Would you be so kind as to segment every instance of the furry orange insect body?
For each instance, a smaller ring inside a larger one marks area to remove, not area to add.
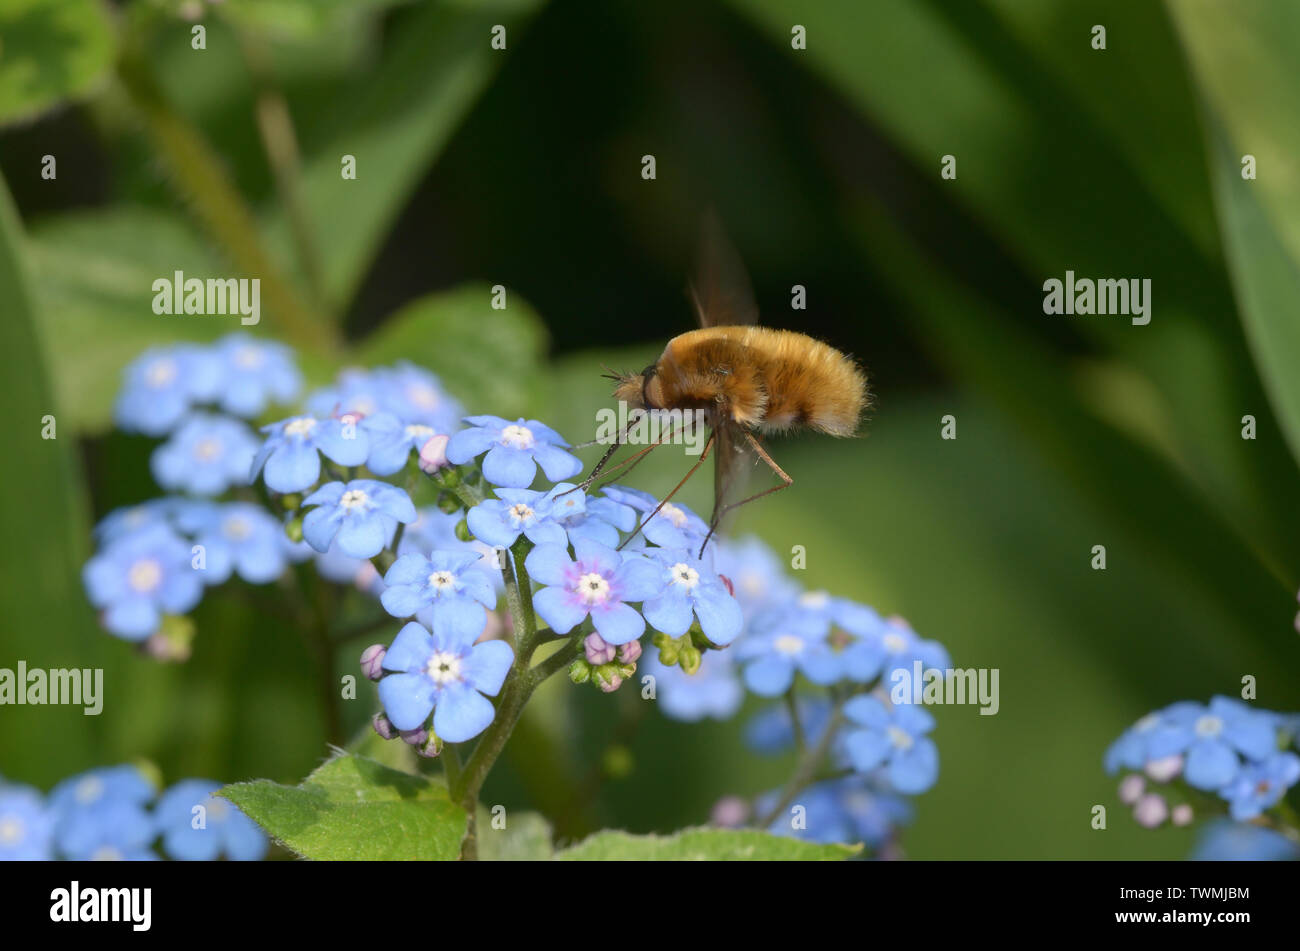
[[[828,345],[798,332],[753,326],[719,326],[689,331],[670,340],[658,361],[641,373],[620,376],[614,395],[635,407],[647,409],[705,409],[715,426],[730,423],[763,433],[776,433],[805,428],[836,436],[852,436],[868,400],[866,377],[851,359]]]

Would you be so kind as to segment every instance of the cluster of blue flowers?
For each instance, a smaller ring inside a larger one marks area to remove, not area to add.
[[[144,772],[131,764],[92,770],[59,782],[47,797],[29,786],[7,783],[0,778],[0,860],[155,860],[162,856],[179,860],[258,860],[264,858],[270,845],[264,832],[231,802],[211,796],[222,784],[202,779],[184,779],[160,794]]]
[[[1293,751],[1300,728],[1300,716],[1279,714],[1231,698],[1216,696],[1206,705],[1185,700],[1149,714],[1125,731],[1106,751],[1103,764],[1110,775],[1126,771],[1119,785],[1119,799],[1132,808],[1136,822],[1151,829],[1167,822],[1187,826],[1201,813],[1213,817],[1225,813],[1234,822],[1222,824],[1203,841],[1200,851],[1211,856],[1233,853],[1238,858],[1250,857],[1243,845],[1248,840],[1260,845],[1261,857],[1272,857],[1278,843],[1254,826],[1249,832],[1231,833],[1232,825],[1267,822],[1273,809],[1285,808],[1284,797],[1300,780],[1300,757]],[[1300,852],[1291,841],[1292,852]]]
[[[97,528],[99,549],[84,570],[85,587],[107,630],[165,657],[184,656],[182,619],[210,587],[236,576],[255,585],[276,580],[292,564],[311,559],[322,578],[363,591],[402,626],[390,645],[374,644],[360,658],[384,708],[373,723],[382,737],[403,739],[428,756],[482,734],[496,719],[494,702],[515,666],[517,643],[509,612],[498,610],[507,575],[526,580],[541,640],[570,645],[569,679],[614,692],[644,664],[665,715],[685,720],[731,717],[749,693],[761,698],[801,695],[797,724],[785,705],[760,716],[784,725],[789,742],[818,746],[839,777],[798,792],[808,824],[793,827],[784,814],[770,820],[773,830],[828,841],[866,841],[882,847],[911,812],[905,797],[923,792],[938,780],[938,756],[928,712],[888,697],[889,674],[900,668],[946,668],[945,649],[864,605],[797,587],[760,541],[704,544],[710,527],[688,507],[619,485],[590,496],[574,482],[584,466],[558,432],[538,420],[465,415],[429,372],[410,365],[344,372],[333,385],[306,396],[303,412],[262,425],[260,441],[244,420],[297,396],[301,381],[285,348],[236,335],[209,348],[181,347],[148,352],[129,368],[116,416],[122,428],[166,439],[153,454],[153,475],[172,495],[111,513]],[[654,650],[641,658],[647,633]],[[434,504],[416,505],[423,490]]]
[[[877,856],[891,855],[897,829],[909,821],[913,810],[905,797],[929,790],[938,779],[938,750],[930,736],[935,720],[926,710],[891,690],[895,671],[945,670],[951,661],[940,643],[920,638],[901,617],[884,618],[868,606],[822,592],[801,590],[785,571],[780,558],[759,539],[749,538],[719,545],[715,561],[742,609],[743,627],[729,651],[705,653],[694,677],[662,666],[663,649],[646,667],[657,676],[660,708],[671,717],[689,721],[730,718],[742,707],[746,690],[760,699],[797,695],[797,701],[769,707],[752,717],[745,735],[750,746],[761,754],[781,754],[797,744],[825,750],[831,779],[798,791],[786,804],[777,792],[763,794],[745,811],[726,810],[733,820],[770,816],[770,831],[821,842],[865,842]]]

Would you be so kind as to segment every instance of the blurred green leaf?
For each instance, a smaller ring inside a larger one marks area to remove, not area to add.
[[[465,811],[450,801],[443,784],[395,770],[354,755],[340,754],[316,770],[300,786],[288,787],[265,780],[229,785],[220,791],[276,839],[302,857],[320,860],[375,860],[393,859],[456,860],[467,826]]]
[[[0,323],[0,374],[6,382],[6,406],[16,434],[6,453],[6,489],[0,493],[0,537],[23,547],[23,556],[8,558],[0,575],[0,602],[4,607],[4,638],[0,666],[12,668],[19,659],[26,659],[32,667],[90,667],[80,642],[95,627],[91,610],[80,594],[80,567],[88,549],[88,519],[72,429],[59,412],[49,384],[35,304],[27,281],[24,236],[6,184],[0,177],[0,298],[4,303],[4,316]],[[81,766],[91,753],[93,717],[86,717],[79,706],[6,706],[0,736],[0,764],[21,764],[35,737],[58,736],[43,752],[40,767],[48,778]],[[55,438],[42,438],[47,419],[53,418]]]
[[[1239,311],[1260,374],[1296,459],[1300,461],[1300,328],[1296,303],[1300,288],[1300,126],[1293,119],[1300,96],[1300,76],[1294,67],[1300,54],[1300,6],[1289,2],[1262,2],[1229,9],[1220,4],[1187,0],[1170,6],[1181,30],[1194,74],[1204,94],[1206,137],[1225,247],[1235,287]],[[1253,155],[1257,179],[1243,179],[1243,157]]]
[[[0,7],[0,124],[29,119],[66,99],[87,93],[108,69],[115,53],[113,31],[99,0],[7,0]]]
[[[189,276],[209,276],[217,271],[216,258],[181,218],[142,208],[118,207],[106,211],[73,213],[45,220],[32,232],[31,247],[37,293],[53,347],[51,354],[55,389],[71,431],[98,431],[108,427],[123,368],[146,348],[181,341],[206,342],[240,328],[238,317],[160,316],[152,312],[153,281],[181,269]]]
[[[541,4],[541,0],[492,0],[470,6],[430,2],[412,9],[378,69],[354,80],[332,110],[327,127],[317,131],[302,170],[301,187],[305,203],[314,215],[313,226],[329,303],[340,311],[346,308],[406,199],[509,53],[490,48],[492,25],[505,25],[508,38],[517,41],[516,31]],[[266,219],[272,244],[287,253],[291,245],[290,223],[278,207]],[[347,154],[356,158],[356,179],[343,179],[341,160]]]
[[[493,825],[493,816],[487,807],[481,806],[477,823],[478,852],[480,860],[507,861],[527,861],[546,860],[552,858],[551,827],[546,818],[535,812],[508,812],[504,814],[505,828],[499,829]]]
[[[533,403],[542,380],[540,364],[547,340],[544,326],[532,308],[515,293],[507,296],[508,306],[498,311],[491,306],[493,295],[489,285],[469,284],[448,292],[424,296],[402,307],[357,347],[356,355],[360,364],[368,366],[409,360],[438,374],[448,390],[470,414],[490,413],[517,416],[525,413]]]
[[[227,0],[219,7],[221,14],[242,27],[266,32],[272,35],[296,38],[310,38],[371,13],[404,3],[409,0]]]
[[[849,859],[861,851],[861,846],[825,845],[774,835],[760,830],[698,828],[684,830],[670,836],[634,835],[617,831],[603,831],[591,836],[579,844],[558,853],[555,858],[562,860],[751,861],[808,861]]]

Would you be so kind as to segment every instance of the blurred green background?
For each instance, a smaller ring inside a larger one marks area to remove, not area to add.
[[[878,400],[865,439],[784,439],[771,447],[797,487],[741,512],[734,529],[809,551],[801,581],[900,614],[948,647],[957,666],[1000,668],[1001,712],[938,708],[942,774],[902,841],[912,858],[1136,858],[1186,855],[1190,832],[1138,830],[1100,768],[1104,746],[1140,714],[1175,700],[1238,693],[1243,675],[1257,677],[1261,707],[1300,709],[1294,617],[1300,565],[1296,454],[1300,447],[1300,67],[1300,6],[1284,1],[869,0],[684,2],[249,0],[204,3],[3,0],[0,12],[0,363],[14,428],[0,476],[0,666],[104,666],[107,695],[101,717],[62,708],[0,708],[0,775],[46,787],[77,770],[143,756],[166,775],[298,782],[326,753],[310,651],[248,600],[211,593],[194,615],[200,632],[188,663],[163,667],[99,630],[77,580],[96,517],[152,495],[147,440],[108,431],[121,368],[147,345],[228,333],[232,320],[154,316],[151,281],[174,271],[262,277],[264,332],[294,343],[314,383],[345,365],[408,358],[432,368],[473,411],[542,417],[575,441],[591,437],[596,409],[609,403],[601,365],[640,367],[693,321],[683,292],[703,209],[714,206],[750,269],[766,324],[809,332],[855,354],[871,374]],[[568,838],[607,824],[647,832],[703,822],[717,797],[779,785],[792,764],[746,753],[735,722],[692,726],[665,721],[626,690],[613,697],[554,681],[538,696],[484,799],[547,812]],[[1152,322],[1042,314],[1042,282],[1076,275],[1152,280]],[[634,484],[662,494],[683,468],[666,450],[639,469]],[[630,752],[631,771],[600,781],[611,742]],[[368,685],[345,714],[358,733],[376,706]],[[507,311],[489,309],[491,284],[509,288]],[[808,310],[789,309],[793,284],[807,287]],[[58,440],[40,439],[42,416],[57,415]],[[1106,832],[1089,827],[1096,803],[1111,812]],[[357,157],[357,180],[340,179],[342,155]],[[1095,544],[1107,546],[1107,570],[1089,568]],[[946,414],[957,417],[957,440],[939,439]],[[193,21],[206,27],[206,50],[191,48]],[[656,156],[657,179],[641,179],[642,155]],[[957,179],[940,178],[941,156],[956,157]],[[1244,154],[1256,156],[1258,178],[1241,178]],[[792,49],[792,25],[806,27],[807,49]],[[706,479],[686,499],[707,511]],[[56,156],[57,179],[41,178],[44,155]],[[489,45],[496,24],[506,26],[506,50]],[[1242,439],[1244,415],[1257,420],[1257,439]],[[350,673],[359,645],[339,654]]]

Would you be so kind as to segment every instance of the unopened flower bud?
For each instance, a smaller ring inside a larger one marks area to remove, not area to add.
[[[1134,805],[1145,792],[1145,781],[1141,774],[1134,773],[1126,776],[1119,784],[1118,793],[1120,801],[1127,805]]]
[[[1148,776],[1157,782],[1163,783],[1168,782],[1178,776],[1182,770],[1184,761],[1182,754],[1175,754],[1150,761],[1145,765],[1145,770]]]
[[[1171,820],[1174,826],[1186,826],[1192,824],[1194,817],[1194,813],[1191,805],[1185,803],[1177,805],[1172,811]]]
[[[451,467],[443,470],[437,475],[437,481],[442,487],[450,489],[459,486],[463,480],[460,468]]]
[[[386,740],[394,739],[398,735],[396,729],[388,719],[385,714],[380,713],[375,715],[372,721],[372,725],[376,733],[382,738]]]
[[[676,639],[669,638],[662,643],[659,647],[659,660],[666,666],[672,666],[678,663],[682,646],[682,642]]]
[[[192,644],[197,629],[191,617],[180,615],[164,615],[158,630],[147,639],[142,645],[144,652],[156,660],[167,662],[182,662],[188,660],[192,652]]]
[[[448,466],[446,455],[446,449],[449,439],[447,435],[438,434],[432,437],[424,443],[419,452],[419,467],[425,473],[431,475],[439,470]]]
[[[571,681],[576,684],[582,684],[588,682],[592,675],[592,669],[590,664],[586,660],[579,658],[571,664],[568,674]]]
[[[418,748],[423,745],[427,741],[429,731],[422,726],[412,730],[405,730],[399,731],[400,738],[407,744]]]
[[[415,748],[418,755],[424,758],[435,758],[439,756],[442,751],[444,745],[442,740],[432,731],[427,731],[426,741]]]
[[[303,521],[301,517],[295,517],[286,522],[285,527],[285,533],[287,538],[292,542],[296,544],[303,542]]]
[[[1162,824],[1169,816],[1168,806],[1164,798],[1156,794],[1148,794],[1141,797],[1136,804],[1133,812],[1135,820],[1141,825],[1147,828],[1154,828]]]
[[[592,668],[592,679],[603,692],[611,693],[617,690],[623,682],[623,678],[618,668],[612,664],[607,664]]]
[[[457,539],[463,542],[469,542],[473,540],[473,536],[468,526],[466,519],[461,519],[457,524],[455,528],[455,535]]]
[[[584,639],[584,648],[586,659],[591,665],[596,666],[610,663],[614,658],[617,652],[615,647],[606,643],[598,633],[593,632]]]
[[[382,665],[386,652],[385,646],[381,644],[374,644],[365,649],[360,658],[360,666],[365,676],[372,681],[377,681],[384,675]]]
[[[437,507],[443,514],[452,515],[458,513],[462,507],[461,501],[453,494],[449,492],[443,492],[439,494],[436,503]]]
[[[299,493],[291,493],[281,496],[280,500],[283,507],[286,511],[293,511],[298,509],[301,505],[303,496]]]
[[[619,647],[618,652],[618,659],[625,664],[635,664],[641,656],[642,652],[642,648],[640,642],[634,640]]]
[[[685,674],[695,674],[700,668],[702,661],[702,654],[700,650],[692,645],[683,647],[679,653],[678,660],[678,664]]]
[[[700,651],[715,650],[721,649],[721,647],[713,642],[704,634],[697,621],[690,630],[689,635],[691,643]]]
[[[737,828],[745,824],[749,816],[749,805],[743,798],[736,796],[727,796],[718,800],[713,806],[710,816],[710,824],[725,828]]]

